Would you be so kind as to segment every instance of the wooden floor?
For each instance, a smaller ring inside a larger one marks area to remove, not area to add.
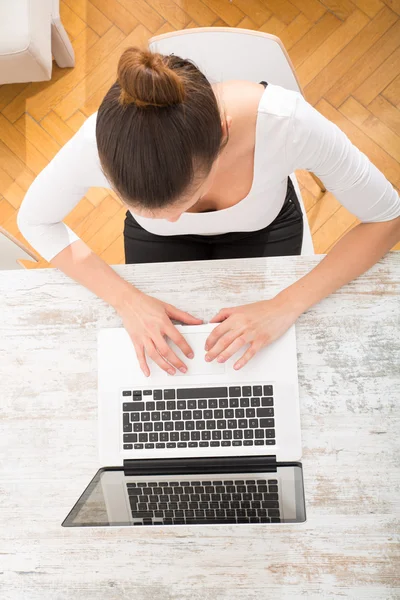
[[[189,27],[206,26],[229,26],[260,30],[278,35],[287,49],[295,67],[307,100],[328,118],[336,123],[399,190],[400,182],[400,0],[60,0],[61,17],[75,49],[76,65],[74,69],[60,69],[54,64],[52,81],[0,86],[0,225],[22,241],[16,222],[17,212],[26,191],[35,177],[96,109],[114,80],[117,62],[122,51],[129,45],[145,45],[152,35]],[[125,210],[121,203],[109,190],[93,188],[65,220],[95,251],[111,264],[123,263],[122,226]],[[297,171],[317,253],[326,253],[345,232],[358,222],[329,192],[322,196],[309,173]],[[48,266],[42,259],[38,266]]]

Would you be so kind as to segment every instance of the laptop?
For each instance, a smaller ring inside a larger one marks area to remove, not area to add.
[[[195,357],[190,361],[169,338],[167,342],[188,368],[187,373],[170,376],[148,357],[151,374],[147,379],[140,369],[131,339],[124,328],[101,329],[98,334],[98,387],[100,468],[62,523],[66,527],[99,526],[167,526],[221,524],[262,524],[297,523],[306,521],[303,475],[301,462],[301,441],[295,327],[291,327],[281,338],[261,350],[240,370],[234,370],[233,365],[247,349],[247,345],[224,363],[205,362],[205,340],[218,323],[194,326],[176,325],[193,350]]]

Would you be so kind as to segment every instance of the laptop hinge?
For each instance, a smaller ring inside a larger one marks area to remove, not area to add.
[[[231,473],[238,472],[242,473],[257,472],[277,472],[276,455],[262,455],[258,456],[250,456],[187,458],[139,459],[124,460],[123,464],[125,476],[141,476],[162,475],[208,473]]]

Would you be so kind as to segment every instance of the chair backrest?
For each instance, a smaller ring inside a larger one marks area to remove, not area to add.
[[[37,257],[36,257],[16,239],[1,227],[0,228],[0,270],[9,270],[25,268],[16,261],[24,259],[37,262]]]
[[[191,59],[207,77],[211,83],[215,83],[231,79],[239,79],[257,82],[262,80],[302,93],[301,87],[297,79],[293,65],[280,39],[273,35],[261,32],[237,28],[196,28],[169,33],[154,37],[149,40],[149,47],[152,52],[159,52],[165,55],[173,53],[184,58]]]

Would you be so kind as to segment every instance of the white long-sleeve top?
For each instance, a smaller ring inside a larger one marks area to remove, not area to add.
[[[186,234],[212,235],[238,231],[255,231],[264,228],[276,218],[284,203],[287,186],[287,177],[296,169],[306,169],[316,174],[343,205],[363,222],[381,222],[400,217],[400,198],[393,186],[362,152],[354,146],[340,128],[324,117],[308,103],[301,94],[269,83],[260,99],[256,124],[253,183],[249,194],[237,204],[232,207],[212,212],[182,214],[177,222],[140,217],[131,211],[138,223],[152,233],[168,236]],[[79,238],[62,220],[78,203],[90,187],[111,187],[101,169],[95,135],[96,113],[89,118],[32,183],[23,201],[18,216],[18,225],[25,239],[49,262],[61,251]]]

